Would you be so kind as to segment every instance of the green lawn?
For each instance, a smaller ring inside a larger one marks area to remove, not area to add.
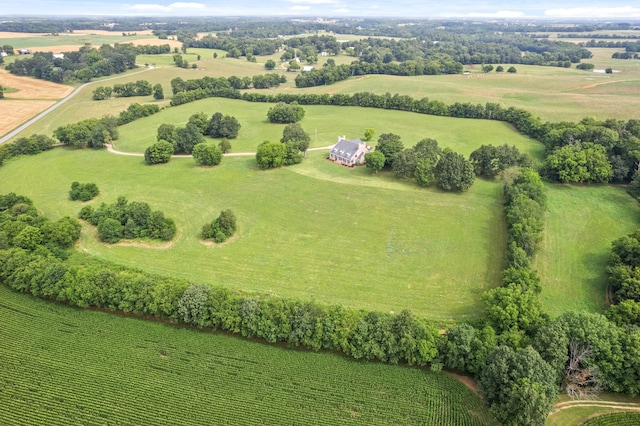
[[[320,147],[335,144],[339,135],[345,135],[349,138],[362,137],[366,127],[373,127],[377,130],[371,145],[375,145],[378,136],[383,133],[395,133],[401,136],[406,147],[412,146],[426,137],[437,139],[442,147],[448,147],[467,156],[474,150],[484,144],[500,145],[504,144],[515,145],[522,151],[530,154],[538,160],[542,157],[543,145],[518,133],[505,123],[486,120],[461,119],[395,111],[356,107],[316,106],[305,106],[306,116],[300,123],[312,138],[311,147]],[[279,141],[285,125],[272,124],[267,121],[267,112],[272,104],[250,102],[220,98],[211,98],[175,107],[171,107],[152,116],[141,119],[120,128],[120,138],[115,145],[121,150],[129,152],[143,152],[150,145],[156,142],[157,129],[163,122],[183,127],[191,115],[203,111],[209,116],[216,112],[235,116],[242,126],[238,138],[230,141],[235,152],[255,152],[257,145],[265,140]],[[121,98],[114,101],[122,104]],[[113,101],[101,101],[107,103]]]
[[[29,196],[44,213],[53,217],[76,215],[82,205],[66,199],[72,181],[97,183],[102,193],[95,202],[113,202],[121,194],[132,200],[148,202],[153,209],[160,209],[177,221],[178,233],[173,246],[164,249],[135,246],[110,246],[97,242],[94,229],[86,227],[79,248],[112,261],[158,273],[238,288],[355,307],[397,312],[406,308],[419,315],[444,323],[481,317],[480,294],[498,284],[503,261],[505,234],[502,212],[502,189],[500,184],[479,180],[467,194],[453,194],[423,188],[385,176],[372,177],[363,169],[347,169],[325,161],[323,152],[313,153],[302,165],[271,171],[258,171],[253,157],[228,157],[216,168],[198,168],[192,159],[174,159],[167,165],[145,166],[142,158],[118,156],[103,151],[55,149],[34,157],[11,160],[0,169],[3,192],[13,191]],[[232,241],[221,246],[207,247],[198,238],[201,227],[218,215],[221,210],[231,208],[238,218],[239,232]]]
[[[71,424],[172,425],[224,424],[229,425],[269,424],[366,425],[401,424],[440,425],[491,425],[496,423],[479,398],[458,381],[443,374],[412,368],[354,361],[332,354],[292,350],[231,337],[94,311],[81,310],[15,293],[0,285],[0,321],[2,325],[0,345],[0,422],[4,425],[67,425]]]
[[[547,185],[548,193],[548,212],[541,252],[537,257],[534,267],[540,273],[543,288],[541,299],[545,311],[553,317],[570,310],[602,312],[606,306],[606,273],[605,269],[613,240],[628,234],[637,229],[639,225],[639,211],[637,202],[627,194],[624,188],[611,186],[589,186]]]

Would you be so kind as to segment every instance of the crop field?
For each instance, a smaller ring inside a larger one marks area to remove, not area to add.
[[[44,33],[40,34],[27,34],[0,32],[0,43],[13,46],[15,50],[24,49],[28,49],[33,52],[38,51],[51,51],[55,53],[67,51],[75,51],[86,44],[90,44],[97,47],[103,44],[126,43],[141,44],[168,44],[172,47],[180,47],[182,43],[172,40],[161,40],[153,36],[151,31],[136,32],[136,35],[127,36],[123,36],[121,32],[114,32],[95,30],[80,30],[73,33],[64,33],[57,35],[53,35]]]
[[[0,354],[0,423],[7,425],[119,424],[123,425],[282,424],[355,424],[491,425],[495,423],[480,399],[458,381],[443,374],[411,368],[353,361],[331,354],[291,350],[236,338],[92,311],[81,310],[15,293],[0,285],[0,320],[2,324]]]
[[[72,92],[73,88],[70,86],[58,84],[43,80],[33,78],[16,76],[7,72],[4,70],[0,70],[0,86],[11,89],[4,96],[2,103],[2,119],[0,122],[0,136],[5,134],[24,122],[53,105],[56,101],[63,98]]]
[[[540,299],[546,312],[553,317],[570,310],[602,312],[606,306],[606,273],[605,269],[610,253],[612,241],[636,230],[639,226],[638,219],[640,212],[637,202],[627,194],[625,188],[612,186],[589,186],[547,185],[548,195],[548,210],[543,242],[534,267],[540,274],[543,288]]]

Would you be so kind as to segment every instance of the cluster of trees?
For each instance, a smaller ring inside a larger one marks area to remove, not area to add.
[[[116,84],[112,87],[114,88],[102,86],[96,88],[93,92],[92,98],[95,100],[102,100],[109,99],[112,94],[118,97],[148,96],[153,93],[154,89],[148,81],[144,80],[137,80],[139,81],[120,84]]]
[[[90,200],[96,197],[100,193],[98,186],[94,183],[81,183],[74,181],[71,186],[69,193],[69,199],[73,201],[79,200],[85,202]]]
[[[4,98],[4,89],[2,85],[0,85],[0,99]],[[2,64],[2,62],[0,59],[0,64]],[[0,58],[2,58],[1,55]]]
[[[185,68],[189,68],[189,62],[185,59],[183,58],[181,54],[177,53],[173,55],[174,64],[178,67]],[[195,64],[191,64],[191,68],[195,69],[197,68],[197,64],[193,63]]]
[[[76,148],[102,148],[106,144],[118,139],[118,130],[119,120],[113,116],[107,115],[100,119],[92,118],[84,120],[79,122],[58,127],[54,132],[54,136],[58,139],[60,143]]]
[[[78,217],[97,227],[100,240],[109,243],[115,243],[123,239],[147,238],[168,241],[175,237],[176,227],[174,220],[165,217],[161,211],[152,211],[149,205],[143,202],[128,202],[125,197],[120,196],[115,204],[108,205],[103,203],[96,209],[89,205],[82,208]]]
[[[187,48],[199,48],[218,49],[227,51],[227,57],[237,58],[241,56],[272,55],[282,46],[282,40],[274,39],[235,37],[231,37],[221,34],[215,37],[209,34],[199,38],[188,36],[183,40],[183,46]]]
[[[494,178],[508,168],[516,166],[527,167],[531,166],[532,160],[528,155],[520,153],[516,146],[510,146],[506,144],[496,147],[492,145],[483,145],[471,153],[469,159],[473,166],[474,172],[477,176],[483,176],[489,178]]]
[[[64,53],[64,58],[54,58],[52,52],[37,52],[29,58],[17,59],[11,64],[7,65],[6,69],[15,75],[30,76],[59,83],[68,83],[76,80],[87,82],[94,78],[125,72],[126,70],[135,68],[136,50],[131,44],[117,44],[113,46],[104,43],[99,49],[89,46],[83,46],[77,51]]]
[[[375,151],[365,154],[365,166],[375,172],[385,167],[390,168],[396,177],[403,179],[415,179],[420,186],[430,186],[436,181],[439,187],[447,191],[466,191],[473,185],[475,178],[472,164],[461,155],[448,149],[441,150],[436,139],[426,138],[417,143],[413,148],[405,149],[400,137],[392,133],[380,134]]]
[[[192,119],[199,123],[199,128],[204,129],[203,133],[215,138],[221,138],[232,139],[236,138],[239,132],[241,125],[235,117],[229,115],[225,115],[216,111],[208,121],[205,128],[203,120],[209,118],[203,113],[200,114],[199,119],[197,114],[193,116],[188,120],[192,123]]]
[[[298,123],[293,123],[286,126],[283,130],[283,135],[279,143],[266,141],[261,144],[257,147],[256,158],[258,165],[261,169],[267,169],[296,164],[302,162],[303,156],[310,144],[310,137]]]
[[[613,242],[611,257],[607,268],[609,285],[614,297],[615,304],[610,307],[607,316],[617,324],[621,326],[628,325],[640,326],[640,231],[636,231]]]
[[[210,223],[203,226],[201,233],[201,238],[206,240],[211,239],[217,243],[221,243],[233,236],[237,228],[236,222],[236,218],[232,210],[228,209],[228,210],[221,211],[220,215]]]
[[[267,74],[241,78],[236,76],[224,77],[204,77],[201,79],[196,79],[184,80],[178,77],[171,80],[171,85],[173,96],[171,103],[172,106],[180,105],[209,97],[223,97],[236,98],[240,96],[239,90],[250,88],[252,86],[257,89],[272,88],[286,82],[286,77],[275,73],[267,73]]]
[[[153,55],[160,54],[167,54],[171,52],[171,47],[168,43],[163,45],[138,45],[134,47],[138,55],[139,54]],[[116,44],[116,46],[118,45],[120,44]]]
[[[544,144],[546,149],[546,158],[542,172],[545,177],[553,181],[566,182],[604,183],[609,182],[629,182],[635,174],[640,160],[640,120],[630,120],[626,121],[613,119],[598,121],[593,118],[586,118],[578,122],[549,122],[539,126],[536,138]]]
[[[227,138],[236,138],[241,126],[235,117],[229,116],[224,116],[219,112],[214,113],[210,119],[204,112],[191,115],[185,127],[177,127],[171,124],[163,124],[158,127],[156,138],[158,142],[147,149],[149,153],[147,163],[152,164],[165,163],[169,161],[170,156],[174,153],[193,154],[196,146],[205,142],[204,135],[223,139],[216,148],[204,147],[199,148],[198,157],[201,157],[202,165],[214,165],[220,163],[219,159],[215,162],[216,158],[224,152],[228,152],[231,148]],[[209,154],[214,156],[209,158]]]
[[[137,119],[149,116],[159,112],[161,108],[157,105],[153,104],[147,104],[143,105],[136,103],[132,103],[125,111],[121,111],[117,119],[117,125],[123,125],[131,122]]]
[[[26,197],[11,193],[0,195],[0,252],[12,248],[16,248],[25,254],[32,253],[46,253],[52,256],[67,257],[65,250],[73,246],[80,236],[81,226],[77,220],[66,216],[55,222],[39,215],[31,200]],[[0,273],[0,283],[5,277]],[[22,266],[29,268],[28,264]]]
[[[6,160],[13,157],[23,155],[34,155],[49,149],[55,144],[55,140],[43,134],[35,134],[28,137],[22,137],[11,143],[7,143],[0,145],[0,165]]]
[[[171,124],[163,124],[158,127],[157,134],[157,139],[158,143],[163,141],[170,144],[173,148],[173,152],[187,154],[191,154],[195,146],[204,142],[204,138],[202,128],[190,121],[185,127],[177,127]]]
[[[290,123],[295,123],[303,119],[306,111],[295,101],[290,103],[280,102],[270,108],[267,113],[267,117],[271,123],[281,123],[285,124]]]

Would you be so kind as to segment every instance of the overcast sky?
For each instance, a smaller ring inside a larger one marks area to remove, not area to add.
[[[250,0],[208,0],[192,2],[174,2],[158,0],[125,1],[116,0],[0,0],[0,16],[21,15],[101,15],[109,16],[126,15],[162,16],[166,15],[179,16],[266,16],[353,16],[442,18],[440,17],[526,18],[589,18],[593,19],[606,18],[640,19],[640,5],[638,1],[568,0],[559,1],[535,0],[506,1],[502,0],[489,1],[483,0],[440,0],[436,1],[398,0],[273,0],[266,1]]]

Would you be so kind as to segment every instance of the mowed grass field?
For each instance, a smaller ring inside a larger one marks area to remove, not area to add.
[[[44,214],[55,218],[67,215],[76,216],[82,205],[67,200],[72,181],[97,183],[102,193],[93,203],[113,202],[121,195],[131,200],[147,202],[177,221],[178,233],[173,245],[167,248],[125,245],[110,246],[97,241],[94,227],[85,227],[79,249],[115,262],[153,272],[237,288],[354,307],[398,312],[404,308],[443,324],[482,316],[481,292],[499,284],[505,241],[501,184],[479,180],[468,193],[454,195],[381,176],[378,183],[362,169],[347,169],[325,161],[323,152],[313,153],[302,165],[270,171],[258,171],[254,157],[228,157],[216,168],[199,168],[191,158],[173,159],[168,165],[145,166],[142,158],[119,156],[104,151],[58,149],[30,158],[24,157],[6,162],[0,170],[3,192],[13,191],[30,197]],[[199,241],[200,229],[225,209],[233,209],[238,221],[238,234],[229,242],[220,246],[206,246]]]
[[[370,108],[325,106],[304,106],[305,118],[299,123],[311,137],[311,147],[321,147],[335,144],[341,134],[353,139],[363,136],[366,127],[376,128],[376,134],[370,143],[375,146],[378,135],[385,133],[394,133],[400,135],[406,147],[410,147],[426,137],[437,139],[441,147],[446,147],[467,155],[484,144],[500,145],[504,144],[515,145],[522,151],[528,153],[535,159],[541,159],[543,148],[541,144],[516,132],[507,123],[485,120],[468,120]],[[267,112],[274,104],[257,103],[219,98],[211,98],[166,109],[152,116],[137,120],[120,128],[120,139],[114,143],[120,150],[130,152],[143,152],[150,145],[156,142],[157,128],[164,123],[184,126],[192,114],[203,112],[210,116],[217,112],[236,117],[242,126],[237,139],[230,140],[233,152],[255,152],[257,146],[265,140],[280,141],[285,125],[268,123]]]
[[[19,294],[0,285],[0,319],[2,323],[0,351],[0,422],[4,425],[65,425],[74,424],[171,425],[334,424],[373,425],[401,424],[440,425],[492,425],[497,424],[480,399],[461,383],[443,374],[412,368],[354,361],[331,354],[292,350],[226,336],[93,311],[81,310]]]
[[[589,186],[547,185],[548,201],[548,212],[541,249],[534,264],[540,275],[543,289],[540,297],[545,311],[553,317],[570,310],[600,312],[606,308],[606,266],[610,253],[612,241],[636,230],[639,226],[640,211],[637,201],[627,194],[625,188],[612,186]]]

